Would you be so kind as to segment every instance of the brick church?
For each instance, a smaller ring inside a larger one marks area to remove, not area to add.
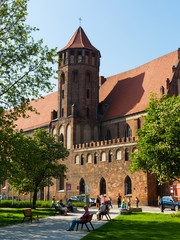
[[[30,118],[26,119],[18,119],[17,124],[18,129],[22,128],[28,136],[33,134],[34,129],[41,128],[45,128],[53,134],[58,134],[58,140],[62,141],[70,153],[69,157],[65,161],[68,168],[67,174],[67,178],[54,179],[54,186],[42,189],[39,194],[39,199],[47,200],[55,195],[57,199],[68,197],[74,195],[89,194],[91,198],[103,193],[112,198],[115,203],[119,192],[121,196],[132,197],[132,204],[136,196],[140,199],[140,203],[146,205],[152,205],[157,204],[158,195],[169,194],[169,186],[159,187],[154,176],[140,171],[132,174],[128,171],[131,163],[130,155],[132,151],[137,151],[135,145],[137,141],[136,132],[143,125],[144,121],[145,109],[148,105],[150,94],[153,91],[159,97],[166,92],[170,96],[180,94],[180,49],[158,58],[132,70],[108,77],[99,76],[100,60],[101,56],[100,51],[93,46],[86,35],[82,27],[79,27],[72,37],[67,45],[58,52],[59,59],[62,59],[58,66],[59,71],[58,84],[58,91],[48,95],[37,101],[31,101],[31,105],[36,108],[40,115],[30,112]],[[180,195],[177,191],[175,195]]]

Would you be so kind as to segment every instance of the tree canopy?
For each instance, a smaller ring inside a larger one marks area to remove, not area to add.
[[[51,135],[50,133],[43,129],[39,129],[34,131],[33,138],[26,136],[25,137],[23,132],[18,133],[11,137],[10,163],[9,174],[9,181],[12,188],[20,193],[26,193],[33,192],[33,208],[36,205],[37,193],[39,189],[43,189],[44,187],[53,185],[53,178],[58,178],[61,176],[65,176],[66,168],[65,164],[59,163],[59,159],[63,160],[70,154],[63,146],[63,142],[56,142],[56,137]]]
[[[26,110],[37,111],[29,105],[29,98],[40,98],[43,92],[50,92],[53,88],[50,79],[55,76],[55,72],[53,69],[53,65],[56,61],[56,49],[50,49],[45,45],[43,44],[43,40],[35,41],[31,36],[33,32],[39,30],[26,24],[27,10],[27,6],[28,0],[1,0],[0,3],[0,165],[2,166],[0,172],[0,182],[4,181],[7,177],[8,157],[7,159],[9,144],[9,137],[13,132],[14,122],[19,117],[26,117]]]
[[[167,98],[167,96],[163,96],[161,99],[157,99],[156,95],[152,94],[150,100],[148,108],[146,109],[147,113],[145,117],[145,122],[143,127],[136,132],[139,138],[137,145],[138,151],[134,152],[131,156],[132,160],[131,168],[131,172],[142,169],[145,172],[153,173],[156,174],[157,179],[160,184],[162,184],[165,182],[173,180],[180,178],[180,96]]]

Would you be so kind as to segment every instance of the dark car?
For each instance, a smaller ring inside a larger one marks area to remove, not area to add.
[[[173,200],[174,199],[170,196],[165,196],[161,198],[159,202],[159,206],[162,212],[165,208],[171,208],[171,210],[175,210],[176,211],[180,209],[180,203]]]

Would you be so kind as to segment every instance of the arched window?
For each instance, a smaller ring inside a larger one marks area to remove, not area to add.
[[[81,63],[82,61],[82,51],[78,51],[78,63]]]
[[[59,137],[59,141],[64,142],[64,137],[62,133],[61,133]]]
[[[133,136],[132,135],[131,128],[130,128],[128,124],[127,123],[125,130],[125,136],[124,134],[125,138]]]
[[[122,158],[122,154],[121,150],[118,149],[116,152],[116,160],[121,160]]]
[[[81,165],[84,165],[84,154],[82,154],[81,157]]]
[[[139,117],[137,120],[137,129],[140,129],[141,127],[141,121]]]
[[[137,152],[138,150],[135,146],[132,151],[133,152]]]
[[[109,151],[109,162],[113,162],[112,161],[113,156],[112,151]]]
[[[56,133],[56,128],[53,128],[52,135],[55,135]]]
[[[125,161],[128,161],[129,159],[129,151],[126,147],[125,152]]]
[[[88,100],[90,96],[90,92],[88,88],[87,90],[87,94],[86,95],[88,96],[86,96]]]
[[[98,158],[98,156],[96,152],[94,155],[94,164],[97,164]]]
[[[70,51],[70,62],[71,64],[75,62],[74,59],[74,51]]]
[[[111,133],[109,129],[107,129],[105,136],[105,140],[110,140],[111,138]]]
[[[79,164],[79,155],[76,155],[75,158],[75,164]]]
[[[100,181],[100,196],[102,194],[106,194],[106,182],[104,178],[102,177]]]
[[[66,130],[66,136],[67,140],[66,141],[66,145],[67,149],[70,149],[71,147],[71,127],[69,123]]]
[[[131,180],[129,176],[126,176],[125,181],[125,186],[124,184],[125,190],[125,195],[132,194],[132,185]]]
[[[65,76],[64,71],[61,75],[61,80],[63,85],[65,82]]]
[[[89,52],[86,51],[85,54],[85,63],[88,64],[89,64]]]
[[[107,153],[103,152],[101,154],[101,161],[106,161],[106,154]]]
[[[64,127],[61,125],[59,129],[59,141],[62,141],[64,144]]]
[[[87,157],[87,163],[92,163],[92,158],[91,154],[88,154]]]
[[[80,181],[79,194],[85,194],[85,182],[83,178],[82,177]]]

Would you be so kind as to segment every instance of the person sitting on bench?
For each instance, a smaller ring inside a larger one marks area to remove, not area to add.
[[[62,207],[62,204],[61,206],[60,201],[57,201],[57,206],[60,211],[66,215],[67,213],[67,208],[66,207]]]
[[[108,207],[108,202],[106,201],[105,203],[101,205],[99,211],[97,213],[97,220],[101,220],[101,215],[103,215],[107,213]]]
[[[82,222],[86,222],[87,219],[90,213],[89,214],[88,208],[85,204],[84,208],[85,212],[84,213],[80,218],[76,219],[75,219],[70,223],[69,228],[65,231],[73,231],[77,222],[84,223]]]

